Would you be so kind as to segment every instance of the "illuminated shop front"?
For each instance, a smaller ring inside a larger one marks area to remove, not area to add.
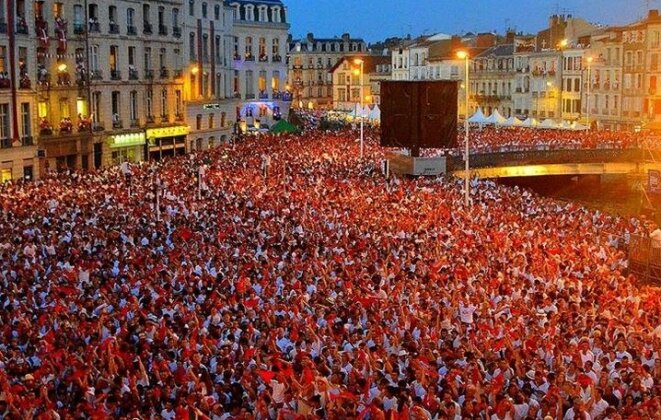
[[[182,155],[186,153],[186,138],[190,131],[188,126],[179,125],[177,126],[155,128],[146,130],[146,138],[148,139],[149,151],[149,159],[158,160],[167,156],[171,156]]]
[[[126,161],[131,162],[139,162],[144,160],[144,153],[146,136],[144,132],[137,132],[114,135],[109,137],[109,146],[111,150],[111,154],[112,164],[118,164]]]

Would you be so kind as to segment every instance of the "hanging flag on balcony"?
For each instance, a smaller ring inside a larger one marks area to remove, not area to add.
[[[58,39],[58,53],[66,52],[67,48],[67,21],[58,16],[55,20],[55,27],[56,25],[55,31],[57,35]]]
[[[38,17],[35,23],[37,36],[39,40],[39,46],[43,48],[48,48],[49,44],[48,28],[48,24],[42,17]]]

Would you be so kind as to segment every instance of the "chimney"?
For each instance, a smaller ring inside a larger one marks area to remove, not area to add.
[[[308,33],[307,35],[307,39],[308,43],[313,43],[314,41],[314,37],[313,33]]]
[[[343,33],[342,36],[342,40],[346,42],[349,42],[350,40],[350,34],[348,33]]]
[[[649,20],[658,19],[659,17],[659,10],[657,9],[650,9],[648,13],[648,18]]]
[[[506,40],[505,44],[514,44],[515,38],[515,31],[511,30],[508,30],[506,34]]]

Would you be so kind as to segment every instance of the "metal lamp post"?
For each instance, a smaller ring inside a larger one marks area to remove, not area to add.
[[[587,57],[588,69],[588,75],[587,98],[587,105],[586,103],[587,108],[586,113],[587,111],[587,122],[588,130],[592,129],[591,128],[590,120],[591,108],[590,110],[591,104],[591,86],[592,82],[591,77],[591,65],[593,61],[593,57],[589,56],[591,57]]]
[[[468,114],[469,104],[469,54],[465,51],[457,51],[457,58],[465,60],[465,78],[464,85],[465,97],[465,118],[464,125],[465,159],[465,177],[464,196],[465,206],[468,207],[470,203],[470,166],[469,143],[469,118]]]
[[[364,109],[363,111],[364,105],[363,78],[364,72],[364,61],[361,59],[355,59],[353,64],[360,65],[360,109],[361,113],[360,118],[360,158],[362,159],[364,156],[364,115],[363,117]]]

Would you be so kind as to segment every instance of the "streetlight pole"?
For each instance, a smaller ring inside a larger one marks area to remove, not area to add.
[[[364,109],[363,111],[364,105],[363,79],[364,73],[364,61],[361,59],[357,59],[353,62],[360,65],[360,112],[361,110],[360,117],[360,157],[362,161],[364,154]]]
[[[465,79],[464,83],[465,99],[465,111],[464,132],[465,154],[465,175],[464,198],[465,206],[468,207],[470,203],[470,166],[469,143],[469,110],[469,54],[465,51],[459,51],[457,54],[458,58],[465,60]]]

